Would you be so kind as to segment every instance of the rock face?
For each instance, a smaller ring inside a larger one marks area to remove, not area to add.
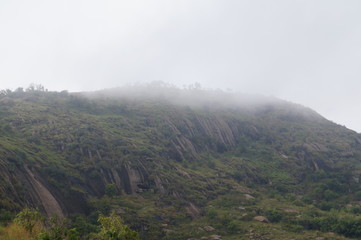
[[[48,216],[53,216],[64,217],[63,211],[62,210],[59,204],[55,198],[49,191],[37,178],[30,169],[26,166],[25,165],[25,169],[29,177],[29,183],[30,181],[32,187],[40,200],[44,209]]]

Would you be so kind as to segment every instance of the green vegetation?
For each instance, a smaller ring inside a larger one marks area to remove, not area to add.
[[[361,238],[361,187],[359,183],[361,172],[361,135],[328,121],[309,109],[274,99],[248,99],[225,93],[205,91],[198,88],[182,90],[169,86],[149,86],[144,90],[120,89],[84,94],[71,94],[67,92],[46,92],[42,86],[32,86],[25,90],[0,91],[0,219],[0,239],[198,239],[218,235],[223,239],[310,239],[314,238],[335,239]],[[41,213],[30,210],[26,207],[38,209]]]
[[[30,240],[77,240],[81,238],[77,229],[75,228],[70,228],[70,222],[66,219],[54,217],[48,218],[42,216],[40,212],[26,208],[16,215],[13,222],[0,231],[0,239],[9,240],[15,239]],[[122,219],[113,212],[109,217],[100,215],[99,218],[100,228],[99,232],[91,234],[85,238],[91,240],[135,240],[139,239],[138,233],[130,229],[128,226],[124,225]],[[83,235],[82,239],[86,237]]]
[[[104,240],[139,240],[139,234],[136,232],[130,229],[128,226],[124,225],[122,219],[113,212],[109,217],[101,216],[99,217],[99,221],[101,224],[101,229],[99,233],[95,235],[95,239]]]

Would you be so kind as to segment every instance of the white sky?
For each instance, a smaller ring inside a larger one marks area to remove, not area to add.
[[[175,0],[40,0],[0,0],[0,89],[26,87],[31,83],[42,84],[50,90],[87,91],[120,86],[126,83],[160,80],[176,84],[180,86],[198,82],[204,87],[271,95],[302,104],[314,109],[330,120],[361,132],[361,93],[361,4],[359,0]]]

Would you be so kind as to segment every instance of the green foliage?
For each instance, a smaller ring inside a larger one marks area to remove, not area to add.
[[[286,224],[286,227],[288,231],[296,232],[297,233],[301,233],[304,229],[304,227],[300,225],[296,225]]]
[[[118,195],[118,192],[116,184],[107,184],[105,188],[105,194],[110,197],[114,197],[114,196]]]
[[[281,211],[276,209],[269,209],[265,211],[265,216],[273,223],[275,223],[280,222],[283,218],[285,214]]]
[[[208,211],[207,212],[207,217],[213,220],[217,218],[218,214],[217,211],[216,211],[212,209]]]
[[[136,232],[130,229],[128,226],[124,225],[123,220],[113,212],[112,212],[110,216],[108,217],[103,216],[99,216],[99,221],[101,225],[100,228],[100,232],[95,235],[94,234],[95,239],[102,240],[139,240],[139,234]]]
[[[80,236],[86,236],[93,232],[97,232],[97,225],[94,225],[96,224],[92,222],[92,216],[86,216],[88,217],[81,215],[76,215],[71,218],[72,220],[71,228],[76,229]]]
[[[360,215],[361,213],[361,206],[352,206],[352,207],[348,209],[348,211],[356,215]]]
[[[43,219],[44,219],[42,215],[41,215],[39,211],[28,209],[30,208],[25,208],[25,209],[18,213],[13,221],[17,224],[23,227],[28,231],[31,233],[36,225],[42,224]]]
[[[230,221],[224,226],[227,228],[227,229],[229,233],[236,233],[243,232],[244,230],[241,226],[239,222],[234,220]]]
[[[361,236],[361,219],[353,217],[341,217],[339,218],[335,216],[323,216],[325,217],[311,218],[302,218],[297,221],[298,225],[302,226],[307,229],[319,230],[325,232],[333,232],[347,236],[345,237],[360,238]]]
[[[67,219],[59,218],[47,218],[43,216],[37,211],[26,208],[19,212],[16,216],[11,224],[7,228],[6,238],[12,239],[14,237],[18,236],[17,238],[23,239],[42,240],[78,240],[80,237],[76,229],[74,228],[70,228]],[[0,233],[0,239],[1,237],[1,231]]]
[[[60,218],[56,217],[51,217],[53,218],[48,218],[46,222],[45,221],[46,226],[45,231],[44,231],[40,234],[38,236],[36,240],[77,240],[81,237],[80,236],[76,228],[70,228],[70,224],[67,219]]]
[[[5,209],[0,209],[0,223],[4,222],[8,222],[14,218],[14,214],[12,212]]]

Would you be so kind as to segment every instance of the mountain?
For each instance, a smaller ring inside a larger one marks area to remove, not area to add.
[[[0,221],[7,222],[19,211],[25,207],[35,208],[49,216],[55,215],[68,218],[85,239],[95,228],[99,214],[109,215],[112,210],[123,217],[129,226],[140,233],[142,239],[240,239],[342,239],[361,237],[361,195],[360,180],[361,138],[360,134],[329,121],[312,110],[302,106],[274,98],[206,90],[196,87],[182,89],[158,83],[145,86],[127,87],[87,93],[49,92],[42,88],[0,92]]]

